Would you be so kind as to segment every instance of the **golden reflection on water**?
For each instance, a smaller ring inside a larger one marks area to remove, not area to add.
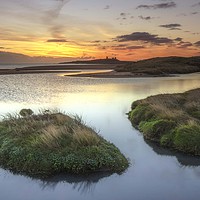
[[[152,95],[163,93],[178,93],[182,92],[199,87],[200,87],[200,74],[198,77],[194,76],[190,76],[185,79],[185,76],[181,77],[157,78],[139,78],[131,79],[128,81],[123,82],[122,79],[113,83],[104,83],[91,85],[84,85],[84,90],[81,92],[71,94],[65,93],[60,94],[57,99],[57,103],[61,103],[70,102],[71,106],[76,101],[86,102],[90,102],[101,103],[101,104],[112,101],[114,103],[117,98],[120,102],[123,99],[133,100],[137,100]],[[88,78],[81,78],[86,80]]]
[[[2,87],[0,93],[0,97],[4,96],[4,98],[0,98],[0,109],[2,113],[19,110],[24,107],[29,107],[34,109],[41,108],[61,108],[64,110],[75,113],[76,112],[90,112],[90,108],[95,109],[96,113],[104,111],[118,112],[120,108],[124,112],[128,110],[132,102],[139,99],[145,98],[148,96],[163,93],[174,93],[183,92],[195,88],[200,87],[200,74],[192,74],[188,75],[182,75],[178,77],[152,78],[107,79],[97,79],[72,77],[48,75],[48,78],[43,75],[32,77],[37,77],[37,85],[33,82],[28,84],[22,92],[18,91],[13,98],[13,93],[19,90],[25,85],[18,82],[18,80],[10,82],[7,82],[7,88]],[[4,93],[8,92],[4,90],[9,90],[14,92],[9,92],[5,97]],[[9,79],[13,79],[11,75]],[[25,79],[26,75],[24,75]]]
[[[105,73],[114,71],[112,70],[86,70],[84,71],[76,71],[78,72],[75,71],[71,73],[58,74],[58,76],[73,76],[86,74],[90,75],[88,74],[92,74]]]

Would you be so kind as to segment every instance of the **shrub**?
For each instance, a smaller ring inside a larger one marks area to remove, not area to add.
[[[179,150],[184,152],[188,152],[196,155],[200,155],[200,126],[194,125],[183,125],[176,129],[174,140],[174,144],[175,148]]]
[[[159,120],[152,121],[146,122],[141,122],[139,126],[139,129],[143,132],[145,137],[151,139],[151,140],[160,141],[161,136],[167,133],[168,133],[175,127],[176,123],[174,121],[164,120],[166,119],[161,119]]]
[[[129,118],[133,124],[138,125],[140,125],[138,124],[142,121],[147,121],[152,118],[154,117],[154,113],[152,109],[147,105],[143,104],[139,104],[141,105],[136,106],[136,108],[132,110],[129,114]]]
[[[162,135],[161,139],[160,140],[160,145],[164,146],[165,147],[172,147],[173,145],[174,136],[173,132],[169,132],[169,133]]]

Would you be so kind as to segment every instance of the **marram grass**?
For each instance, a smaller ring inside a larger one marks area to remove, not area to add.
[[[91,173],[99,171],[107,171],[119,173],[123,172],[129,165],[128,160],[123,156],[118,148],[100,136],[91,128],[85,125],[81,119],[77,117],[71,117],[60,112],[56,112],[46,111],[35,116],[29,109],[25,109],[20,112],[21,115],[7,115],[0,123],[0,164],[3,168],[8,169],[14,172],[25,174],[31,176],[46,177],[60,173],[69,173],[78,174]]]

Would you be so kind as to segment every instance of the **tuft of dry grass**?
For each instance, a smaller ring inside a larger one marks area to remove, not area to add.
[[[195,155],[200,155],[200,89],[196,89],[180,94],[165,94],[153,96],[132,103],[132,110],[129,114],[129,118],[134,126],[138,127],[142,131],[145,138],[159,143],[164,146],[188,153],[191,153]]]
[[[69,147],[72,146],[87,146],[98,145],[101,139],[92,128],[87,126],[80,116],[75,116],[71,117],[60,112],[58,113],[49,110],[47,111],[42,111],[37,115],[31,115],[23,117],[17,114],[13,115],[9,114],[5,117],[3,121],[4,125],[8,128],[11,133],[17,137],[19,136],[21,137],[28,136],[32,135],[34,138],[34,135],[39,135],[37,142],[38,145],[50,148],[60,148],[66,145]]]
[[[73,137],[74,143],[75,143],[79,145],[89,146],[98,145],[100,142],[100,137],[96,134],[94,134],[94,131],[90,128],[86,128],[76,127],[74,130]]]
[[[200,111],[200,100],[199,102],[200,96],[200,89],[195,89],[197,90],[192,90],[191,92],[187,92],[183,94],[163,94],[149,97],[145,99],[141,100],[136,103],[140,104],[144,104],[149,106],[156,114],[157,115],[161,117],[161,118],[172,119],[179,122],[181,124],[185,123],[188,121],[192,121],[195,123],[200,123],[198,116],[197,116]]]
[[[40,176],[45,177],[63,172],[80,174],[78,173],[86,173],[100,171],[104,170],[114,172],[122,172],[129,166],[129,162],[121,153],[117,147],[110,143],[100,136],[91,128],[87,126],[81,117],[76,116],[72,117],[60,112],[54,112],[50,110],[45,110],[37,114],[27,115],[26,113],[22,116],[17,114],[15,115],[7,115],[0,123],[0,165],[16,172],[24,173],[33,176]],[[24,109],[25,111],[29,109]]]
[[[45,146],[49,147],[50,148],[59,148],[61,146],[60,141],[61,141],[63,136],[66,135],[67,135],[69,138],[70,134],[67,129],[67,127],[63,126],[60,127],[53,124],[51,124],[49,125],[43,129],[42,130],[40,136],[40,143],[41,143]]]

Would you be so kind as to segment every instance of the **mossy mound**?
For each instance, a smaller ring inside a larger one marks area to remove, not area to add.
[[[14,116],[9,115],[0,122],[0,164],[3,168],[8,169],[14,172],[20,173],[35,177],[48,177],[60,173],[65,173],[80,174],[91,173],[99,171],[106,171],[119,173],[125,170],[129,165],[128,161],[114,145],[108,142],[100,136],[91,128],[85,125],[79,117],[70,117],[67,115],[60,113],[54,113],[47,111],[37,115],[34,115],[30,112],[23,111],[23,116],[18,115]]]
[[[145,139],[153,141],[158,143],[163,146],[183,152],[195,155],[200,155],[200,95],[200,89],[196,89],[180,94],[169,94],[152,96],[142,100],[136,101],[132,103],[132,109],[129,114],[129,118],[132,123],[134,127],[138,128],[144,135]]]

